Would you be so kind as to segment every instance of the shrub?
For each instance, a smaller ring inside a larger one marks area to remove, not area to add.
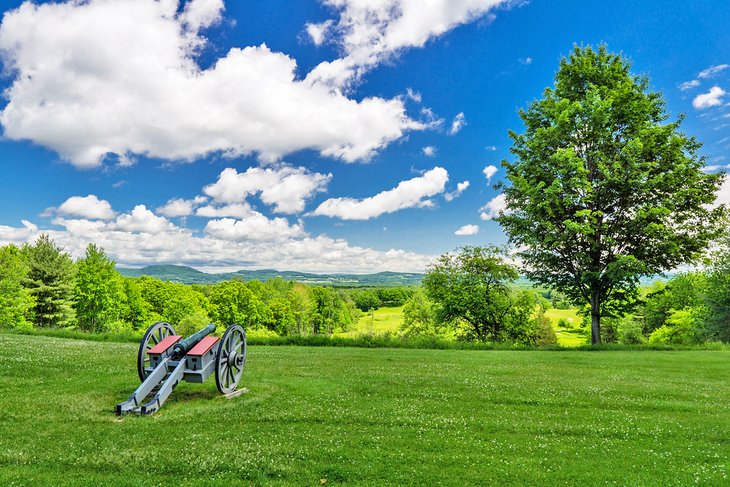
[[[210,321],[209,317],[203,311],[196,311],[183,317],[175,327],[176,333],[183,336],[188,336],[205,327]],[[220,330],[221,325],[218,325],[218,332]]]
[[[551,323],[550,319],[545,316],[544,313],[540,312],[535,319],[537,323],[537,335],[536,344],[541,347],[543,346],[558,345],[557,337]]]
[[[114,321],[105,324],[103,331],[111,334],[118,335],[129,335],[133,334],[133,329],[131,324],[125,322],[119,321]]]
[[[633,316],[627,316],[620,320],[618,324],[618,338],[620,343],[632,345],[637,344],[641,344],[645,342],[645,339],[642,332],[643,327],[642,323]]]
[[[279,337],[279,334],[272,330],[262,327],[247,329],[246,332],[247,341],[250,339],[256,339],[254,340],[262,339],[275,338]]]
[[[656,344],[662,344],[685,345],[693,343],[697,341],[697,327],[698,321],[697,317],[699,310],[692,308],[687,308],[680,310],[671,310],[666,324],[653,331],[649,338],[649,343]]]

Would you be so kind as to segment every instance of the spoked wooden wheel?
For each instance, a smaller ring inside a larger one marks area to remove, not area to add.
[[[145,369],[149,366],[150,360],[148,353],[150,349],[160,342],[166,337],[175,334],[174,328],[169,323],[163,322],[157,322],[148,328],[140,344],[138,355],[138,373],[141,381],[144,381],[148,375]]]
[[[233,325],[228,327],[222,337],[218,351],[216,362],[216,384],[219,391],[224,394],[228,394],[235,391],[241,378],[245,364],[246,356],[246,339],[245,332],[241,326],[237,325]]]

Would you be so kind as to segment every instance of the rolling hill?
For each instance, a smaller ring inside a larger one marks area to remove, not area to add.
[[[290,281],[319,285],[328,285],[342,287],[419,285],[424,274],[416,273],[383,272],[371,274],[319,274],[289,271],[277,271],[272,269],[252,270],[243,270],[227,273],[206,273],[187,266],[169,265],[153,265],[138,269],[118,267],[117,270],[126,277],[133,277],[148,276],[167,281],[189,284],[202,284],[215,283],[238,278],[245,281],[256,280],[264,281],[278,277]]]

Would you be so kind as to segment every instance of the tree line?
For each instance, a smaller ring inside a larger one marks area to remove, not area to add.
[[[557,343],[555,332],[544,312],[550,308],[567,308],[566,297],[552,289],[520,289],[510,285],[517,279],[519,267],[511,261],[504,249],[493,247],[465,247],[456,252],[443,255],[428,270],[422,285],[405,304],[401,331],[404,336],[420,336],[544,346]],[[679,274],[666,281],[655,281],[652,285],[639,289],[633,299],[622,304],[625,311],[604,315],[600,341],[606,343],[680,345],[689,345],[710,342],[730,342],[730,236],[720,241],[709,262],[700,269]],[[589,304],[574,303],[583,319],[580,328],[591,334],[591,308]],[[569,322],[563,321],[559,326],[573,328]]]
[[[459,252],[443,254],[430,268],[424,278],[423,285],[404,305],[401,333],[406,337],[423,336],[470,341],[499,342],[541,346],[557,344],[557,337],[549,319],[545,315],[545,311],[551,306],[551,302],[534,289],[516,289],[512,285],[519,276],[517,266],[506,259],[503,250],[495,246],[481,247],[464,247]]]
[[[116,271],[115,264],[100,247],[92,243],[87,246],[84,257],[75,261],[46,235],[41,235],[34,243],[21,246],[7,245],[0,248],[0,328],[58,328],[69,327],[87,332],[139,332],[155,321],[166,321],[174,325],[179,333],[188,334],[212,322],[225,326],[236,323],[252,329],[279,335],[302,334],[329,334],[350,329],[362,313],[348,290],[305,285],[276,278],[266,282],[233,280],[209,285],[190,285],[168,282],[145,276],[137,278],[124,277]],[[381,290],[369,290],[381,301],[404,302],[406,294]],[[352,292],[356,297],[364,292]]]

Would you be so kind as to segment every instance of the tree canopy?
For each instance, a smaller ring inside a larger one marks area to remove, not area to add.
[[[74,289],[75,307],[80,329],[93,332],[103,330],[106,324],[115,321],[119,318],[123,292],[120,276],[116,273],[115,264],[106,254],[103,249],[92,243],[87,246],[85,253],[85,257],[77,261],[76,284]]]
[[[600,343],[600,322],[602,316],[630,309],[636,296],[639,277],[660,273],[697,259],[717,232],[723,208],[711,208],[724,175],[702,172],[705,160],[699,153],[701,143],[679,131],[681,120],[669,121],[662,95],[651,91],[647,77],[632,75],[628,60],[602,46],[597,49],[576,47],[569,57],[561,60],[554,87],[546,89],[542,98],[519,113],[526,130],[521,134],[511,131],[513,162],[503,161],[509,183],[497,186],[504,190],[507,208],[498,219],[508,235],[510,242],[518,247],[529,278],[558,290],[577,303],[590,305],[593,343]]]
[[[34,301],[29,292],[23,285],[29,271],[29,267],[19,248],[13,245],[0,247],[0,328],[22,327],[26,325],[28,310],[34,305]]]
[[[469,334],[480,341],[502,341],[506,338],[504,334],[508,314],[512,305],[508,284],[516,279],[518,275],[516,267],[505,261],[501,251],[495,247],[464,247],[460,252],[444,254],[430,267],[422,283],[429,298],[438,304],[436,314],[438,322],[452,322],[456,320],[462,320],[469,324]]]

